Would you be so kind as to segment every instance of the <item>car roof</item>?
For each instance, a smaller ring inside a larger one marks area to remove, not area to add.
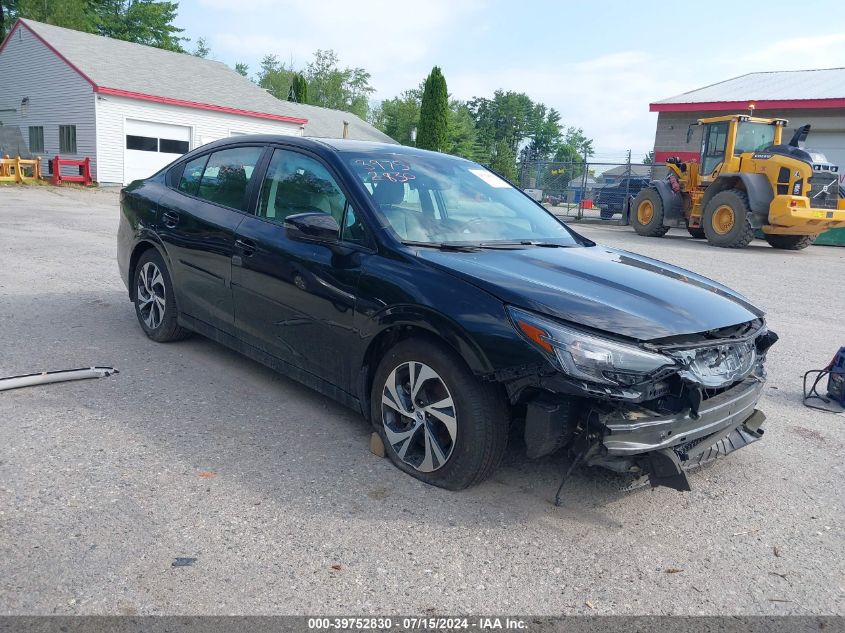
[[[331,138],[303,137],[291,135],[240,135],[224,138],[202,146],[196,150],[205,150],[237,144],[246,143],[282,143],[290,145],[313,149],[323,148],[340,152],[384,154],[412,156],[435,156],[457,160],[467,160],[460,157],[403,145],[378,142],[347,139]]]

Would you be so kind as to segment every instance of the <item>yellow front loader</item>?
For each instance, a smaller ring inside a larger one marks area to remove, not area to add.
[[[751,242],[758,228],[772,248],[799,250],[812,244],[820,233],[832,228],[845,226],[845,200],[840,191],[838,167],[829,163],[823,154],[802,147],[810,126],[806,125],[798,130],[788,144],[782,144],[782,134],[787,121],[739,114],[702,119],[690,126],[687,137],[688,143],[695,124],[703,127],[700,162],[684,162],[677,158],[667,159],[669,174],[665,179],[653,181],[637,195],[630,207],[630,222],[639,235],[660,237],[673,227],[685,226],[694,238],[706,238],[711,245],[729,248],[743,248]]]

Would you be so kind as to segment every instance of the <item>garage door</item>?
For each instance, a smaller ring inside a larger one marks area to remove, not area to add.
[[[191,127],[136,120],[127,120],[125,126],[124,182],[128,183],[134,180],[148,177],[190,150]]]

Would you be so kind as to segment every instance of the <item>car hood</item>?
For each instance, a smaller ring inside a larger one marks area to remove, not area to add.
[[[650,340],[679,335],[697,333],[747,322],[763,315],[747,298],[723,285],[691,272],[659,261],[617,249],[597,246],[561,248],[533,247],[523,249],[456,252],[420,249],[419,257],[485,290],[509,304],[541,312],[572,323],[638,340]]]

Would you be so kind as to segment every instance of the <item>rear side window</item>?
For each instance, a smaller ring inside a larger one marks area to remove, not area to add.
[[[240,147],[219,151],[211,154],[203,172],[196,195],[203,199],[235,209],[244,210],[245,196],[248,185],[257,163],[263,151],[263,147]],[[189,162],[184,173],[187,174]]]
[[[192,195],[196,195],[199,184],[201,180],[206,163],[208,159],[208,155],[203,155],[186,163],[177,187],[181,191]]]

